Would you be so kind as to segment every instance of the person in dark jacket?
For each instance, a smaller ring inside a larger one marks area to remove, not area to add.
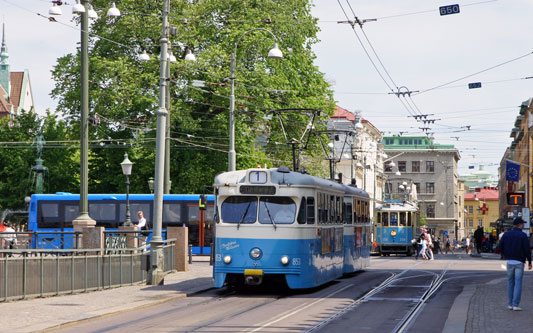
[[[529,271],[532,269],[532,260],[529,242],[527,236],[522,230],[524,222],[522,218],[518,217],[513,220],[514,228],[511,230],[504,233],[499,244],[499,249],[507,261],[508,289],[508,309],[516,311],[522,310],[519,306],[521,296],[522,282],[525,262],[527,258]]]
[[[483,228],[482,226],[478,226],[477,230],[474,232],[474,236],[476,248],[478,255],[480,255],[482,250],[482,243],[484,234],[483,233]]]

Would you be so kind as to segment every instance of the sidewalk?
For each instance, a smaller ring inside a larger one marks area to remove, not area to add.
[[[474,332],[478,333],[493,332],[522,332],[531,331],[533,323],[533,288],[529,287],[533,284],[533,271],[529,271],[526,264],[523,281],[520,307],[524,310],[520,311],[512,311],[507,308],[507,276],[496,279],[484,284],[476,284],[466,285],[461,293],[456,298],[449,313],[443,332],[447,333],[464,332]],[[480,258],[491,260],[500,260],[500,255],[491,253],[482,253]],[[501,260],[502,265],[505,265],[505,261]]]
[[[170,274],[165,277],[165,286],[152,286],[141,284],[86,293],[34,299],[14,301],[0,304],[0,332],[29,332],[40,331],[74,322],[127,311],[187,297],[187,295],[213,287],[212,268],[204,258],[195,258],[188,272],[178,272]]]

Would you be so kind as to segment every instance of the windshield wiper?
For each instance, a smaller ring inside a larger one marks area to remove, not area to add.
[[[252,201],[250,201],[247,206],[239,222],[238,221],[237,230],[239,230],[240,225],[243,221],[244,220],[251,205]]]
[[[269,218],[275,229],[276,230],[277,230],[277,226],[274,221],[270,213],[266,202],[263,202],[263,203],[265,206],[265,208],[267,212]]]

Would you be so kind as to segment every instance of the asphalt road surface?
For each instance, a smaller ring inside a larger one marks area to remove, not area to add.
[[[57,331],[63,332],[275,332],[438,332],[442,331],[455,298],[468,284],[489,282],[506,276],[500,261],[469,257],[464,254],[436,256],[434,261],[416,260],[406,257],[372,257],[371,266],[366,271],[347,276],[319,288],[297,292],[279,289],[275,285],[238,291],[226,289],[211,290],[187,298],[88,322]]]

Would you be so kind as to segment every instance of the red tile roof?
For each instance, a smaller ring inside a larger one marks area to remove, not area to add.
[[[24,72],[11,72],[10,74],[11,86],[11,90],[10,99],[11,103],[13,103],[15,109],[15,113],[19,105],[22,86],[23,79],[24,75]]]
[[[477,198],[482,201],[493,200],[499,200],[499,192],[497,189],[491,188],[484,188],[474,193],[465,193],[464,198],[464,200],[475,200],[475,198]]]

